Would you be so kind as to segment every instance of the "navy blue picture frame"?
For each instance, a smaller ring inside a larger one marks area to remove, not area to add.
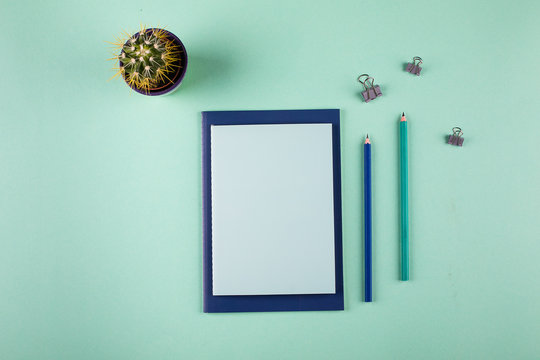
[[[342,247],[341,172],[340,159],[340,118],[338,109],[323,109],[321,110],[279,110],[257,111],[212,111],[202,112],[202,179],[203,215],[203,311],[207,313],[236,312],[289,311],[344,310]],[[212,286],[212,247],[211,170],[210,126],[215,125],[243,125],[266,124],[308,124],[311,123],[332,123],[334,219],[335,259],[335,277],[336,294],[268,295],[214,296]]]

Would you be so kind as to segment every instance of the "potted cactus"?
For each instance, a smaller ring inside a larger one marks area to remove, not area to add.
[[[121,75],[128,86],[139,93],[152,96],[167,94],[175,90],[182,80],[185,74],[187,65],[187,53],[180,39],[167,30],[159,28],[141,28],[141,30],[133,35],[125,34],[125,38],[118,38],[112,43],[115,47],[115,56],[111,59],[117,63],[115,67],[116,73],[113,78]]]

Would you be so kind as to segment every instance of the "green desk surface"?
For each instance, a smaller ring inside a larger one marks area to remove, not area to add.
[[[536,359],[540,358],[540,159],[540,65],[540,2],[534,0],[502,1],[361,0],[318,2],[310,0],[242,1],[2,1],[0,18],[0,359],[37,359]],[[214,110],[337,108],[341,108],[345,312],[202,314],[201,154],[200,111]],[[176,94],[152,99],[130,92],[121,80],[106,82],[112,74],[107,42],[124,29],[135,30],[140,24],[165,25],[182,39],[190,56],[186,79]],[[374,304],[362,303],[362,202],[361,145],[367,131],[373,142],[373,190]],[[409,151],[411,282],[399,282],[398,119],[404,110],[409,122]],[[366,105],[360,100],[357,76],[367,71],[382,88],[383,96]],[[424,69],[418,78],[403,71],[403,64],[416,55],[424,58]],[[453,126],[463,127],[465,142],[461,149],[444,143]]]

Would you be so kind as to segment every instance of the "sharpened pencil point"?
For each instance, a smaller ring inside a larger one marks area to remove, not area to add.
[[[401,120],[399,121],[404,122],[406,121],[406,120],[404,112],[402,114]]]

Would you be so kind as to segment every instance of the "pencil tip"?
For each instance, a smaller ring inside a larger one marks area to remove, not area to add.
[[[369,136],[367,133],[364,144],[371,144],[369,137]]]
[[[403,111],[402,115],[404,118],[405,115]]]

